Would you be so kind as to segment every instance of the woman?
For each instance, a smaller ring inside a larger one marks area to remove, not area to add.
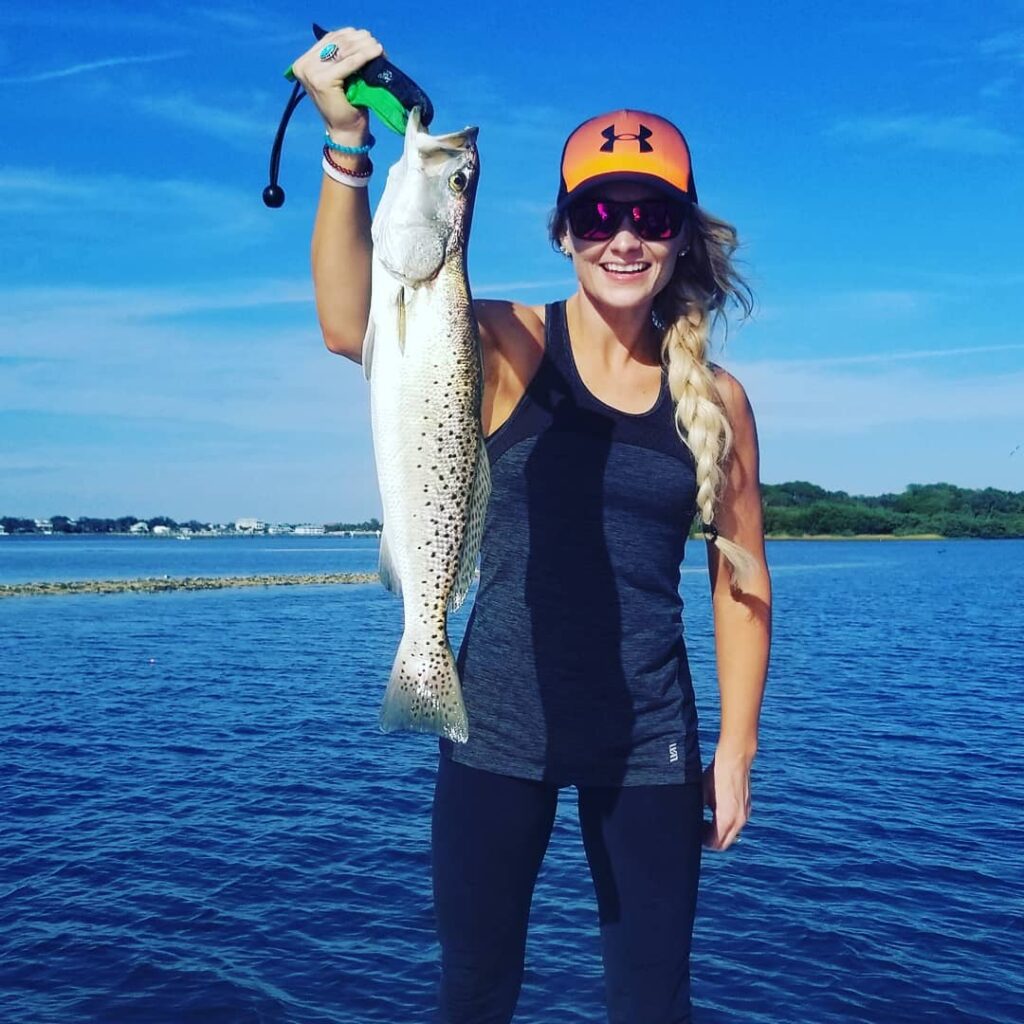
[[[732,845],[752,811],[749,780],[769,653],[771,585],[765,562],[755,423],[741,383],[706,358],[710,322],[732,298],[748,313],[749,293],[730,263],[736,232],[698,208],[686,141],[673,124],[655,115],[623,110],[584,122],[567,140],[550,238],[572,262],[579,287],[566,302],[531,307],[512,302],[476,302],[484,364],[483,432],[487,440],[493,487],[482,551],[480,588],[458,661],[472,730],[466,745],[442,740],[433,811],[433,884],[442,957],[441,1008],[445,1022],[507,1022],[512,1018],[522,978],[529,903],[553,823],[559,787],[576,785],[582,833],[598,899],[609,1019],[616,1024],[673,1024],[691,1020],[689,959],[702,847],[721,852]],[[313,235],[312,258],[319,317],[328,349],[358,361],[369,308],[371,253],[366,114],[349,106],[339,85],[383,49],[368,32],[346,29],[331,33],[293,65],[316,104],[336,145],[334,174],[325,177]],[[721,730],[714,758],[702,773],[693,692],[682,635],[679,567],[693,515],[700,515],[708,546],[721,703]]]

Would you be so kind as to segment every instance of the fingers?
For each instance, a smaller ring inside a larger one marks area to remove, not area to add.
[[[712,810],[712,820],[705,823],[702,841],[705,848],[716,851],[723,851],[739,840],[739,834],[749,819],[752,812],[752,805],[749,772],[749,764],[738,767],[734,762],[727,760],[720,766],[714,757],[702,776],[705,805]]]
[[[735,816],[727,819],[716,813],[710,822],[705,822],[703,841],[704,848],[720,853],[739,841],[739,834],[749,819],[745,816]]]
[[[292,64],[293,72],[304,86],[313,83],[320,89],[333,85],[338,85],[374,58],[384,53],[382,45],[366,29],[344,28],[328,32]],[[320,59],[320,53],[330,44],[337,46],[337,56],[327,61]]]
[[[366,29],[344,28],[327,33],[292,64],[292,71],[320,112],[328,128],[343,133],[365,133],[369,120],[364,109],[353,107],[347,100],[343,86],[346,80],[370,61],[384,53],[382,45]],[[319,55],[332,44],[338,48],[333,56],[325,60]]]

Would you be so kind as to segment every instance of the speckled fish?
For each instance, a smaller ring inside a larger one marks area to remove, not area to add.
[[[403,599],[405,628],[380,712],[380,729],[431,732],[461,743],[468,739],[468,722],[456,665],[447,635],[447,613],[461,606],[473,580],[490,486],[489,464],[479,428],[482,381],[479,335],[466,273],[466,252],[478,172],[475,128],[433,137],[420,127],[418,107],[408,121],[402,158],[392,167],[373,222],[372,291],[370,321],[363,350],[364,369],[370,385],[373,440],[384,520],[380,557],[380,582]]]

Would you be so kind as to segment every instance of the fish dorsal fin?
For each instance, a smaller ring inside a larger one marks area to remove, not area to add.
[[[372,362],[374,338],[375,331],[374,322],[371,316],[368,323],[362,346],[361,359],[365,380],[369,381],[371,377]]]
[[[491,488],[490,464],[483,438],[478,441],[477,462],[467,518],[467,524],[460,552],[458,570],[453,590],[449,602],[449,609],[455,611],[463,604],[474,579]]]

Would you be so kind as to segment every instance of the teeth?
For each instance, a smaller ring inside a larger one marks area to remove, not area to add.
[[[614,264],[603,264],[605,269],[617,273],[635,273],[646,269],[646,265],[642,263],[634,263],[632,264],[624,264],[620,265]]]

